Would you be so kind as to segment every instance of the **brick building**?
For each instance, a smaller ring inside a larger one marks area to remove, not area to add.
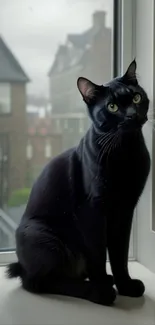
[[[12,191],[23,187],[25,183],[26,160],[25,158],[26,136],[27,131],[26,120],[26,84],[29,80],[28,76],[25,73],[17,60],[3,40],[0,36],[0,206],[4,206],[3,205]]]
[[[31,188],[31,186],[43,168],[48,162],[50,160],[59,154],[62,150],[62,134],[56,131],[52,126],[52,122],[50,117],[46,114],[44,118],[40,118],[38,112],[34,113],[28,113],[27,115],[28,131],[26,149],[27,162],[26,169],[26,186]]]

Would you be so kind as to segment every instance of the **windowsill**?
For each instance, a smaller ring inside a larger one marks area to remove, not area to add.
[[[60,296],[39,296],[30,294],[24,291],[20,286],[19,280],[11,280],[5,279],[4,275],[5,267],[0,267],[0,324],[24,325],[25,324],[52,324],[56,325],[65,324],[67,325],[72,324],[81,325],[88,324],[93,325],[106,324],[115,325],[113,324],[126,325],[130,324],[135,325],[154,325],[155,319],[155,275],[137,262],[130,262],[131,276],[138,277],[144,281],[146,288],[146,292],[144,298],[136,298],[118,297],[114,307],[107,307],[96,305],[86,301]]]

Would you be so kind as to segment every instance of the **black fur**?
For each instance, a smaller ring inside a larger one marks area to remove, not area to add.
[[[10,277],[20,276],[24,288],[35,293],[54,293],[84,298],[100,304],[112,304],[116,296],[113,286],[113,279],[120,294],[131,296],[142,296],[145,287],[141,281],[131,279],[128,270],[128,254],[130,233],[134,209],[143,190],[150,168],[150,160],[148,151],[146,147],[142,133],[142,127],[147,119],[147,113],[149,105],[149,101],[145,92],[139,85],[136,78],[136,62],[133,61],[124,76],[113,80],[104,86],[98,86],[84,78],[78,78],[78,87],[88,108],[93,124],[81,141],[78,147],[69,150],[55,158],[46,166],[34,185],[26,209],[16,233],[18,263],[8,267],[8,273]],[[114,279],[106,274],[106,249],[108,250]],[[108,111],[109,103],[115,104],[118,108],[117,112]],[[140,103],[133,103],[133,99],[137,92],[141,97]],[[88,276],[89,281],[85,281]]]
[[[17,262],[10,264],[8,269],[7,270],[7,274],[8,278],[17,277],[21,276],[22,274],[22,268],[20,264],[21,263],[15,263]]]

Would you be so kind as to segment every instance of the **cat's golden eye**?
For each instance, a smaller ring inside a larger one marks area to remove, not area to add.
[[[140,103],[142,98],[140,94],[138,93],[136,93],[133,98],[133,103],[135,104],[139,104]]]
[[[118,106],[117,105],[113,103],[109,103],[108,105],[108,109],[109,111],[114,113],[118,111]]]

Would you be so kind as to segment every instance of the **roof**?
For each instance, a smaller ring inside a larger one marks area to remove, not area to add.
[[[67,70],[77,65],[82,63],[81,59],[83,58],[83,55],[85,51],[87,51],[88,46],[90,46],[92,38],[92,28],[88,30],[81,34],[69,34],[67,37],[67,41],[66,45],[59,45],[59,46],[56,53],[54,62],[53,62],[52,66],[49,71],[48,76],[61,71]],[[60,56],[63,60],[63,61],[62,68],[61,66],[59,70],[59,60]],[[67,44],[71,43],[76,51],[72,51]]]
[[[59,45],[59,46],[55,55],[55,57],[54,62],[53,62],[51,67],[48,73],[48,77],[49,76],[56,71],[57,73],[58,63],[58,59],[60,56],[63,57],[63,61],[65,61],[65,66],[69,60],[69,54],[68,49],[66,45]]]
[[[55,58],[51,68],[48,74],[49,77],[56,75],[65,71],[69,71],[70,69],[77,68],[81,69],[85,64],[86,66],[88,59],[89,61],[89,56],[91,53],[91,48],[93,44],[93,40],[95,39],[96,40],[101,34],[103,35],[106,31],[110,30],[105,25],[105,17],[106,13],[103,11],[96,11],[92,16],[93,20],[93,24],[92,27],[85,31],[79,34],[68,34],[66,41],[64,45],[59,45],[59,46],[55,55]]]
[[[0,82],[18,82],[25,83],[29,81],[29,79],[28,77],[13,54],[12,53],[0,35]]]
[[[88,30],[81,34],[69,34],[67,38],[69,42],[73,44],[76,48],[81,48],[81,49],[85,48],[87,44],[90,44],[92,37],[92,28]]]

